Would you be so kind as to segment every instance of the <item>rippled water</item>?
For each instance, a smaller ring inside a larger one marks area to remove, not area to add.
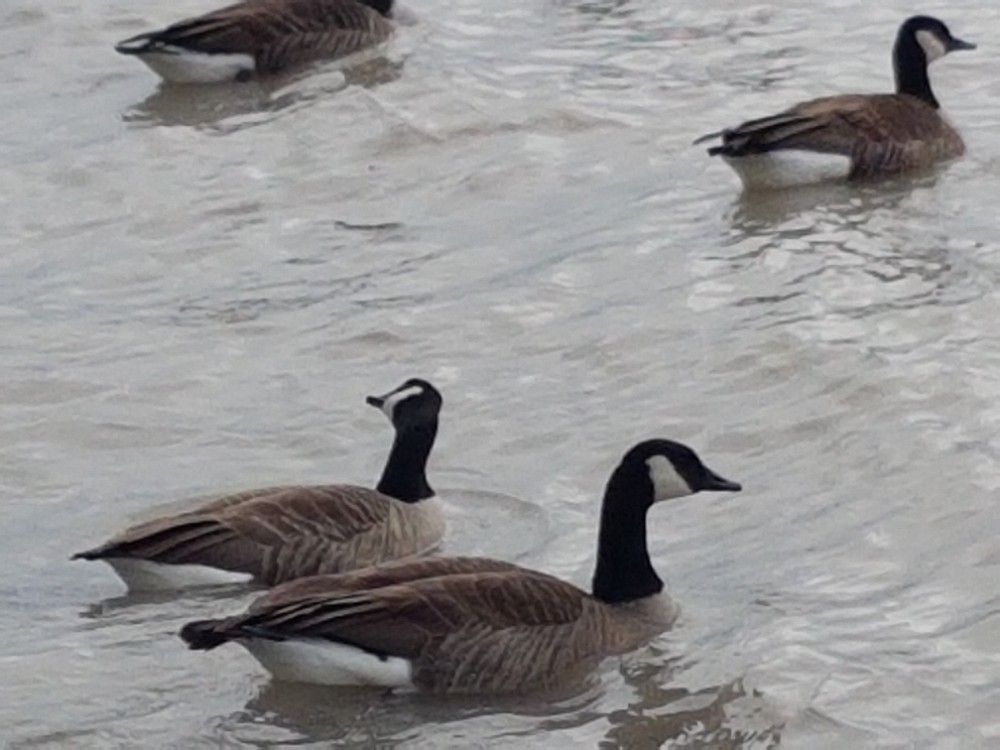
[[[0,576],[0,733],[12,747],[238,747],[343,743],[384,747],[997,747],[1000,742],[1000,516],[1000,329],[1000,247],[995,206],[1000,190],[1000,86],[995,75],[1000,6],[986,1],[924,4],[981,49],[939,62],[932,75],[940,98],[967,138],[969,155],[935,174],[861,189],[830,187],[752,200],[739,197],[734,176],[689,143],[699,133],[821,93],[889,87],[888,45],[910,4],[839,2],[747,6],[738,2],[410,0],[424,23],[403,33],[389,60],[343,76],[333,71],[219,90],[164,90],[144,67],[111,51],[116,39],[212,7],[210,1],[6,0],[0,14],[0,166],[2,331],[0,451],[4,562]],[[745,483],[742,496],[701,496],[653,510],[655,561],[684,610],[677,628],[644,650],[611,664],[580,692],[546,701],[453,701],[273,685],[240,648],[194,655],[173,636],[185,619],[240,608],[247,596],[215,592],[174,599],[121,599],[121,586],[104,566],[68,563],[67,556],[155,507],[206,492],[291,481],[373,481],[386,450],[389,427],[362,400],[416,374],[435,380],[447,399],[431,480],[444,489],[458,523],[449,548],[516,558],[587,584],[601,484],[625,448],[641,437],[670,436],[692,443],[718,471]]]

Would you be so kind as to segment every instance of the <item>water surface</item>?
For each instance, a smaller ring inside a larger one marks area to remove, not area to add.
[[[1000,193],[1000,95],[992,49],[1000,8],[983,0],[923,5],[981,48],[937,63],[932,80],[970,146],[967,157],[930,175],[857,189],[830,187],[752,200],[739,197],[734,176],[689,143],[700,133],[819,94],[884,89],[892,83],[887,53],[905,2],[748,5],[730,1],[664,3],[645,0],[411,1],[424,20],[399,38],[389,60],[345,76],[333,70],[219,90],[164,90],[144,67],[111,51],[116,39],[212,7],[206,1],[8,0],[0,13],[3,118],[0,122],[0,348],[0,485],[5,563],[0,574],[0,733],[11,747],[327,747],[331,742],[382,747],[995,747],[1000,741],[1000,520],[1000,407],[1000,257],[994,197]],[[451,550],[504,556],[588,583],[601,486],[623,451],[638,439],[662,435],[692,443],[717,471],[745,483],[741,496],[700,496],[653,509],[650,525],[655,562],[684,611],[676,628],[638,653],[611,663],[577,692],[549,700],[489,701],[339,693],[272,683],[241,649],[191,654],[174,635],[186,619],[239,609],[247,595],[221,591],[176,598],[121,598],[122,586],[104,566],[68,562],[67,557],[155,508],[208,492],[288,482],[374,481],[390,438],[384,419],[362,401],[414,375],[433,379],[446,400],[431,476],[455,511]]]

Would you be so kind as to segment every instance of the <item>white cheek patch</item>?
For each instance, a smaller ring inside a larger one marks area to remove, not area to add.
[[[419,386],[410,386],[391,393],[385,399],[382,408],[383,413],[391,419],[396,406],[402,401],[410,397],[423,395],[424,389]]]
[[[657,502],[673,498],[682,497],[692,494],[693,490],[676,469],[671,461],[664,456],[656,455],[646,460],[654,490],[654,501]]]
[[[927,58],[928,63],[932,62],[944,56],[947,51],[945,45],[936,35],[929,31],[921,30],[916,32],[916,38],[923,50]]]

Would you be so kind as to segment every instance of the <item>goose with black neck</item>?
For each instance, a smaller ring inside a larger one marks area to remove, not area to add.
[[[395,438],[376,490],[353,485],[285,486],[251,490],[216,498],[192,510],[129,527],[99,547],[75,555],[75,559],[107,561],[131,591],[176,589],[188,586],[246,582],[271,585],[311,575],[347,571],[428,552],[439,546],[447,527],[442,509],[426,478],[426,465],[436,437],[442,397],[427,380],[411,379],[382,397],[369,396],[367,402],[383,411],[395,427]]]
[[[738,492],[741,486],[714,473],[688,446],[668,440],[647,440],[628,450],[608,481],[602,503],[596,567],[591,594],[551,575],[499,560],[471,557],[435,557],[398,562],[347,574],[310,577],[275,588],[253,603],[246,613],[232,617],[188,623],[180,634],[192,649],[209,650],[232,640],[243,646],[278,680],[334,685],[365,685],[448,693],[530,693],[563,688],[582,679],[606,657],[634,650],[674,624],[679,607],[666,595],[648,554],[646,516],[653,504],[703,491]]]
[[[942,21],[928,16],[913,16],[900,26],[892,52],[896,89],[892,94],[854,94],[825,97],[800,103],[776,115],[759,118],[698,138],[695,143],[716,140],[722,141],[708,149],[709,155],[720,156],[737,173],[745,189],[773,189],[840,179],[859,180],[923,169],[963,154],[966,147],[959,133],[940,111],[940,105],[930,85],[928,66],[945,55],[958,51],[975,49],[975,45],[956,38]]]
[[[246,81],[322,60],[335,60],[338,67],[358,63],[381,55],[395,32],[397,23],[413,23],[416,17],[393,0],[243,0],[200,16],[179,21],[161,30],[139,34],[116,44],[116,52],[138,58],[167,82],[185,84],[204,84]]]

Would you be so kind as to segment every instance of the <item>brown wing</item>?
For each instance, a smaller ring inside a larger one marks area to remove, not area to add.
[[[809,134],[815,132],[823,127],[823,120],[790,110],[779,114],[747,121],[734,128],[708,134],[694,140],[695,144],[720,138],[723,145],[710,147],[708,151],[710,155],[720,155],[736,157],[765,152],[777,148],[788,139]]]
[[[249,612],[255,613],[316,596],[338,596],[431,578],[472,573],[511,571],[522,569],[515,564],[487,558],[465,557],[430,557],[395,561],[346,573],[310,576],[285,583],[272,589],[252,603]]]
[[[149,47],[177,47],[196,52],[211,54],[247,54],[256,58],[259,72],[274,71],[287,66],[324,57],[332,58],[346,55],[387,40],[392,32],[392,24],[375,10],[357,0],[247,0],[198,17],[174,24],[161,31],[145,35]]]
[[[200,564],[227,570],[252,573],[261,582],[271,583],[313,573],[347,569],[369,561],[354,559],[358,543],[390,516],[393,500],[373,490],[347,485],[279,488],[266,496],[251,492],[212,501],[204,509],[187,512],[170,518],[158,519],[129,528],[102,546],[75,556],[82,559],[133,558],[169,564]]]
[[[903,95],[880,95],[865,97],[841,97],[821,134],[823,139],[841,153],[850,154],[853,164],[852,177],[858,177],[895,172],[928,166],[940,160],[960,155],[964,150],[964,144],[958,133],[933,107],[914,97]]]
[[[291,488],[287,486],[277,486],[247,490],[220,496],[207,496],[204,502],[184,513],[212,513],[255,499],[283,492]]]
[[[851,157],[854,165],[852,177],[876,172],[883,173],[927,165],[935,161],[960,154],[964,148],[960,137],[935,109],[917,98],[905,95],[852,95],[828,97],[805,102],[776,115],[746,122],[736,127],[708,137],[721,136],[723,145],[710,148],[708,153],[737,157],[783,149],[802,149],[819,152],[840,154]]]
[[[293,638],[323,639],[350,645],[381,656],[401,657],[411,661],[415,683],[426,689],[444,691],[507,691],[544,689],[591,669],[606,653],[607,620],[601,605],[577,587],[544,574],[513,566],[506,570],[455,574],[417,580],[354,593],[315,593],[226,620],[191,623],[181,633],[192,648],[211,648],[229,640],[249,637],[282,640]]]
[[[424,646],[467,628],[501,630],[516,627],[537,627],[572,623],[580,616],[587,594],[571,584],[547,575],[512,565],[500,563],[501,570],[490,570],[488,560],[484,570],[440,575],[344,594],[335,580],[332,590],[322,592],[317,590],[295,599],[288,597],[274,606],[259,608],[242,620],[241,625],[281,638],[295,637],[327,639],[351,644],[375,652],[414,658]],[[444,558],[447,566],[455,561]]]

